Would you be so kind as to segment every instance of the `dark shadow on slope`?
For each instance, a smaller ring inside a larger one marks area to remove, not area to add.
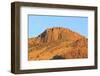
[[[50,60],[62,59],[66,59],[64,57],[57,55],[55,56]]]

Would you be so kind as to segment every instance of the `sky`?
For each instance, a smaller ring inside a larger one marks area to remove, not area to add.
[[[40,34],[45,30],[48,28],[57,27],[69,28],[69,29],[82,35],[86,37],[88,37],[88,17],[84,17],[72,16],[53,16],[39,15],[29,15],[28,18],[28,36],[29,38],[38,36]]]

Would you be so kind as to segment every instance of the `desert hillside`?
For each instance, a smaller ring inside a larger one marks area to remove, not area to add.
[[[31,60],[46,60],[61,59],[68,59],[83,58],[87,58],[88,56],[87,57],[88,53],[88,39],[81,35],[77,33],[72,31],[72,30],[65,28],[59,27],[55,27],[53,28],[49,28],[47,29],[42,33],[38,36],[33,38],[29,38],[28,41],[28,46],[29,44],[28,51],[28,59]]]

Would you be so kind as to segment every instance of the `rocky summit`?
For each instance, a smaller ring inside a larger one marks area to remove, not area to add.
[[[69,29],[60,27],[54,27],[52,28],[48,28],[42,33],[38,36],[37,37],[29,38],[28,41],[28,60],[47,60],[62,59],[72,59],[83,58],[87,58],[88,56],[88,39],[78,33],[75,32]]]

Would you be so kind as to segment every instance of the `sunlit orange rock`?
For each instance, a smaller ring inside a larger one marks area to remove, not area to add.
[[[59,27],[55,27],[53,28],[49,28],[47,29],[37,37],[33,38],[29,38],[28,41],[28,46],[29,44],[28,51],[28,60],[46,60],[61,59],[70,59],[83,58],[87,58],[88,56],[88,39],[81,35],[77,33],[70,30],[70,29]]]

